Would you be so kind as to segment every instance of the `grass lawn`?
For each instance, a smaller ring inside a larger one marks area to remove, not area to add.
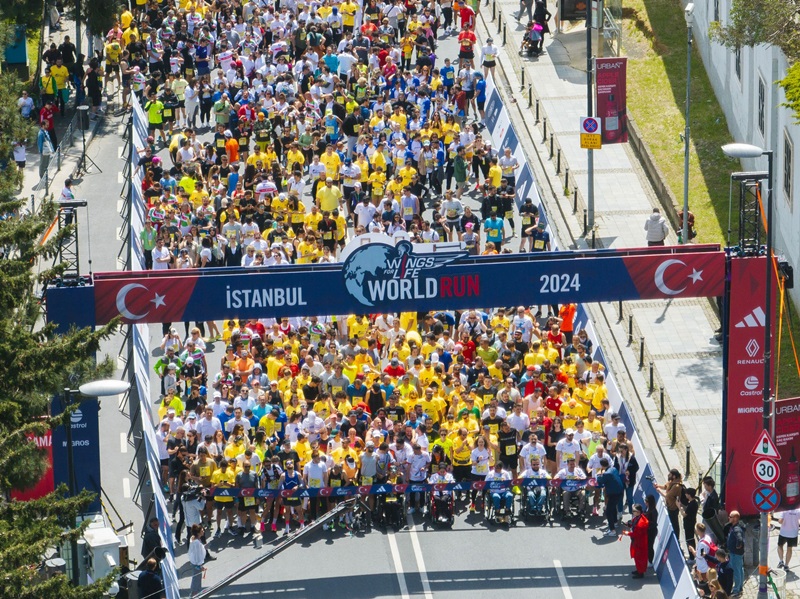
[[[684,144],[680,137],[685,128],[684,109],[686,86],[687,33],[682,4],[677,0],[626,0],[623,10],[623,54],[628,56],[628,111],[639,127],[648,146],[669,187],[681,206],[683,198]],[[695,51],[692,56],[689,206],[695,216],[699,242],[725,244],[729,214],[729,173],[740,169],[739,162],[726,158],[719,147],[733,140],[728,131],[724,114],[717,101],[699,53]],[[785,318],[778,364],[779,398],[800,396],[800,382],[788,333],[788,324]],[[800,315],[788,300],[795,342],[800,352]]]

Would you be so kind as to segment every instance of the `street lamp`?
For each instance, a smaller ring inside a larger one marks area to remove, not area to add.
[[[62,400],[65,412],[72,404],[73,396],[81,396],[97,398],[122,394],[130,388],[130,383],[123,381],[108,379],[89,382],[82,385],[76,390],[65,388]],[[73,498],[77,493],[75,475],[71,418],[65,422],[67,448],[68,482],[69,495]],[[72,539],[71,544],[72,562],[71,567],[73,584],[78,584],[79,579],[78,548],[77,539]],[[73,528],[77,523],[73,521]]]
[[[692,43],[693,45],[693,14],[695,7],[694,3],[690,2],[685,8],[684,14],[687,27],[687,76],[686,89],[685,112],[684,151],[684,184],[683,207],[682,230],[681,240],[683,244],[689,243],[689,174],[690,130],[690,99],[691,77]]]
[[[734,158],[757,158],[766,155],[768,160],[767,195],[766,253],[767,259],[765,290],[765,315],[766,319],[764,345],[764,380],[762,392],[762,414],[764,430],[772,436],[771,383],[771,347],[772,305],[772,278],[771,269],[772,265],[773,191],[773,152],[754,145],[739,143],[731,143],[722,147],[723,152],[728,156]],[[767,582],[769,539],[768,520],[768,513],[761,513],[760,520],[759,547],[759,586],[758,599],[767,599]]]

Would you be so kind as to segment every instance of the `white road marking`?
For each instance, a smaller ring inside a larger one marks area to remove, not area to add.
[[[560,560],[553,560],[554,567],[556,568],[558,578],[564,595],[564,599],[572,599],[571,591],[570,591]]]
[[[395,571],[400,589],[402,599],[408,599],[410,598],[404,572],[402,565],[396,540],[393,532],[388,533],[389,544]]]
[[[122,213],[125,204],[125,200],[121,199],[119,199],[116,204],[118,213]]]
[[[120,158],[120,160],[123,156],[123,152],[125,148],[124,146],[118,146],[117,153],[118,158]]]
[[[413,521],[411,515],[407,515],[407,520],[410,532],[410,536],[419,574],[421,581],[424,595],[426,599],[432,599],[433,597],[430,586],[425,565],[421,548],[415,526]]]
[[[126,499],[131,498],[130,480],[127,476],[122,479],[123,493],[123,497]]]
[[[124,454],[128,452],[128,445],[126,433],[122,432],[120,432],[120,453]]]
[[[120,170],[117,174],[117,180],[119,185],[121,185],[125,182],[123,174]]]

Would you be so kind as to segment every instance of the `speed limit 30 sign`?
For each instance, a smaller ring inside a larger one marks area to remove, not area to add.
[[[780,476],[780,471],[777,462],[769,458],[762,457],[755,460],[753,464],[753,473],[756,479],[761,483],[767,485],[775,484]]]

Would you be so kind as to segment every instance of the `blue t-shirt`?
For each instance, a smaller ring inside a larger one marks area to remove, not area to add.
[[[476,84],[476,102],[486,102],[486,80],[481,78]]]
[[[504,233],[504,220],[500,217],[491,218],[490,216],[484,223],[484,229],[486,233],[486,237],[488,241],[497,242],[502,242]]]

